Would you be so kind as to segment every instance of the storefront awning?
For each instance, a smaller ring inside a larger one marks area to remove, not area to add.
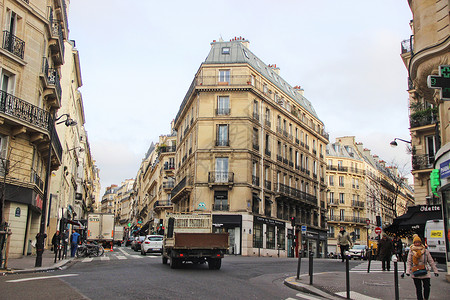
[[[398,217],[394,220],[392,224],[384,228],[385,232],[390,235],[396,235],[400,237],[404,237],[411,236],[414,234],[418,234],[423,237],[424,233],[425,225],[428,220],[442,219],[442,213],[440,205],[418,205],[416,206],[409,207],[407,212],[403,215]]]

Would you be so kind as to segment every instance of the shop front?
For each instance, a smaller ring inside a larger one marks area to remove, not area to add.
[[[241,244],[242,238],[241,232],[242,224],[242,215],[219,215],[213,214],[212,219],[213,217],[213,233],[220,233],[225,232],[229,233],[229,243],[228,254],[240,255],[242,252]]]
[[[307,253],[313,253],[313,256],[319,258],[325,258],[327,249],[327,233],[325,230],[321,230],[313,228],[307,228],[307,230],[302,232],[302,241],[301,239],[303,253],[303,257],[307,257]]]

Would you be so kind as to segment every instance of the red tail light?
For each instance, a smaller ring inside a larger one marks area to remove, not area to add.
[[[148,241],[146,241],[145,244],[150,244],[150,242]]]
[[[179,257],[184,257],[184,254],[181,253],[180,255],[179,253]]]

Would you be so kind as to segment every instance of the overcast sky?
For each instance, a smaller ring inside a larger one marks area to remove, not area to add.
[[[93,156],[100,170],[102,194],[107,186],[120,183],[125,179],[134,178],[150,143],[158,140],[159,135],[169,133],[171,120],[175,117],[194,75],[209,52],[211,42],[222,37],[225,41],[240,35],[250,40],[250,50],[267,64],[276,64],[281,70],[281,76],[293,86],[300,85],[330,134],[330,143],[340,136],[356,136],[356,140],[388,163],[394,162],[402,167],[407,164],[406,172],[410,172],[411,164],[403,143],[392,149],[388,143],[396,137],[410,140],[408,114],[407,73],[400,56],[401,41],[409,38],[411,31],[409,25],[412,15],[406,0],[351,1],[321,0],[198,1],[106,0],[72,0],[69,7],[69,21],[70,39],[75,40],[80,56],[83,83],[82,92],[86,118],[86,127]]]

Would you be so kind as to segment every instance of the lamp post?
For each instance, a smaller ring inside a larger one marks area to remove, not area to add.
[[[49,145],[47,162],[46,177],[44,188],[43,199],[42,203],[41,216],[40,227],[39,232],[36,237],[37,240],[36,245],[36,256],[35,267],[42,267],[42,257],[44,250],[44,241],[46,237],[45,230],[45,226],[47,202],[48,194],[49,182],[51,171],[52,142],[54,137],[54,131],[56,134],[56,130],[55,126],[58,124],[65,123],[66,126],[74,126],[78,123],[71,119],[69,114],[64,114],[55,119],[55,116],[50,116],[49,121]],[[66,116],[66,120],[58,122],[63,116]]]
[[[407,143],[411,144],[413,142],[405,140],[398,138],[393,138],[395,139],[391,142],[390,143],[391,146],[394,147],[398,146],[397,142],[395,141],[397,140]]]

